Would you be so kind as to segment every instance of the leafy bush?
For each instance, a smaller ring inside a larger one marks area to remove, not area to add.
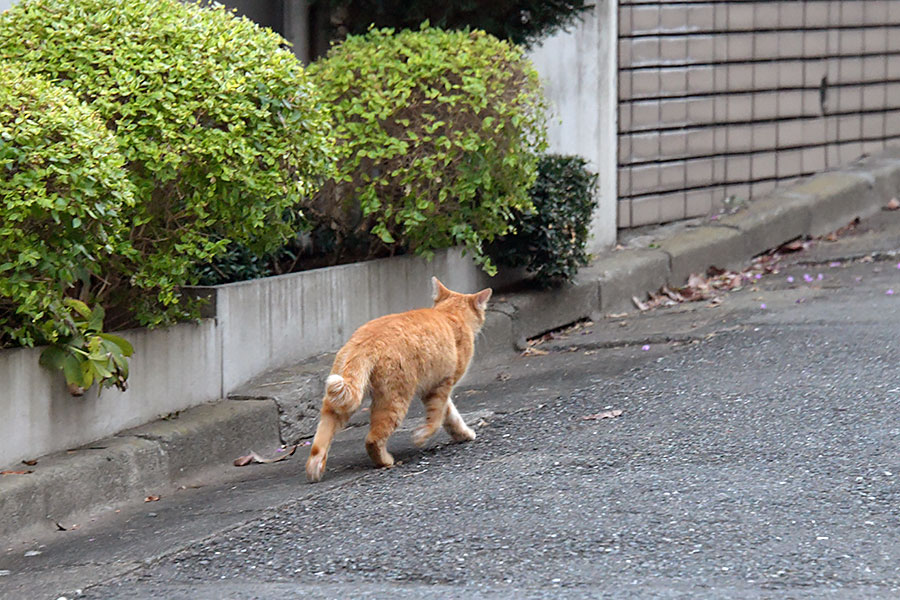
[[[297,59],[285,48],[281,37],[223,9],[169,0],[22,0],[0,16],[0,54],[68,89],[95,110],[116,135],[137,199],[130,213],[132,243],[140,255],[129,270],[109,274],[109,297],[116,306],[132,306],[140,323],[154,325],[180,313],[178,288],[196,279],[192,264],[211,260],[233,239],[261,249],[276,247],[285,235],[304,225],[284,218],[301,199],[315,192],[319,177],[330,165],[327,116]],[[155,295],[133,294],[134,286],[157,290]]]
[[[127,358],[133,354],[133,347],[128,341],[119,336],[103,332],[103,324],[105,312],[102,306],[97,306],[92,310],[85,303],[67,297],[63,303],[74,311],[74,332],[62,340],[47,347],[41,354],[40,363],[47,368],[63,370],[69,392],[75,396],[80,396],[96,382],[100,389],[115,386],[124,392],[127,388],[128,368]]]
[[[515,233],[500,238],[490,249],[490,255],[501,265],[513,267],[525,267],[542,286],[557,285],[573,279],[579,267],[587,264],[589,257],[585,249],[592,214],[597,204],[593,196],[596,177],[585,168],[586,162],[579,156],[550,155],[541,157],[538,167],[538,177],[530,193],[534,211],[519,213],[514,221]]]
[[[589,6],[582,0],[469,0],[462,2],[448,2],[444,0],[314,0],[313,4],[316,8],[323,7],[329,11],[329,20],[338,35],[365,33],[373,23],[375,27],[416,28],[426,19],[434,26],[443,29],[481,29],[501,39],[506,39],[518,44],[531,44],[574,23]]]
[[[489,270],[493,269],[482,250],[483,243],[505,233],[513,210],[525,210],[530,205],[527,191],[535,177],[537,154],[545,144],[543,100],[538,78],[521,49],[477,30],[449,32],[424,27],[418,31],[373,30],[363,36],[352,36],[308,68],[327,102],[332,103],[338,156],[337,173],[306,211],[330,222],[340,241],[369,231],[386,244],[399,244],[428,257],[434,249],[462,244]]]
[[[104,286],[102,275],[118,259],[132,256],[124,213],[133,207],[133,188],[123,169],[124,161],[114,138],[97,115],[68,92],[35,77],[26,76],[13,65],[0,61],[0,346],[46,344],[68,339],[78,331],[67,295],[93,300]]]

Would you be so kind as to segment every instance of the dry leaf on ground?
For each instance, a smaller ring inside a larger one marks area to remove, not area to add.
[[[623,410],[619,409],[610,410],[602,411],[596,414],[588,415],[582,417],[583,420],[598,420],[617,417],[623,414]]]
[[[522,352],[521,356],[540,356],[547,355],[549,352],[545,350],[533,347],[528,347]]]
[[[273,457],[267,458],[251,451],[250,455],[241,456],[233,461],[234,466],[245,466],[252,463],[257,463],[264,464],[278,462],[284,460],[290,456],[295,452],[297,445],[293,445],[285,448]]]
[[[148,495],[144,500],[145,503],[158,501],[160,500],[160,496],[156,495]]]
[[[900,209],[900,201],[897,197],[893,198],[886,204],[885,209],[891,211],[895,211]]]
[[[33,470],[3,470],[5,471],[0,471],[0,475],[20,475],[29,474],[33,473]]]

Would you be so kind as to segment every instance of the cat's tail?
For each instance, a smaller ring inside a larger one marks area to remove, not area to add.
[[[351,416],[360,407],[368,381],[370,370],[368,363],[358,365],[344,365],[343,374],[333,373],[326,379],[325,390],[319,422],[306,465],[307,479],[311,482],[319,482],[324,472],[328,453],[335,434],[342,429]]]

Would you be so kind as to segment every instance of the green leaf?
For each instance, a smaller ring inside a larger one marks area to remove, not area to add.
[[[64,298],[64,304],[72,308],[79,314],[83,317],[87,319],[91,318],[92,312],[88,306],[82,301],[70,298]]]
[[[99,333],[99,337],[112,343],[119,347],[124,356],[129,357],[133,355],[134,349],[131,343],[124,338],[114,334],[104,333]]]
[[[42,352],[39,359],[39,364],[46,368],[56,370],[62,369],[67,353],[62,348],[52,345],[45,348]]]
[[[87,389],[90,385],[85,383],[86,381],[82,367],[82,362],[73,355],[70,354],[65,357],[62,367],[67,383]]]

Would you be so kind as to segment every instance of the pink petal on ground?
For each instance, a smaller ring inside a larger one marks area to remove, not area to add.
[[[888,295],[892,295],[894,294],[894,290],[892,289],[888,289],[886,293]]]
[[[804,280],[809,283],[813,281],[813,277],[808,274],[804,274]]]
[[[836,261],[829,263],[829,266],[832,267],[840,267],[841,265],[841,263],[837,261]],[[900,266],[897,267],[900,268]]]
[[[761,309],[766,309],[767,307],[768,306],[764,303],[763,302],[760,306]]]
[[[649,351],[650,347],[650,345],[646,345],[646,344],[642,346],[642,351]]]
[[[787,282],[789,283],[793,283],[795,280],[793,276],[788,276],[787,278]]]

